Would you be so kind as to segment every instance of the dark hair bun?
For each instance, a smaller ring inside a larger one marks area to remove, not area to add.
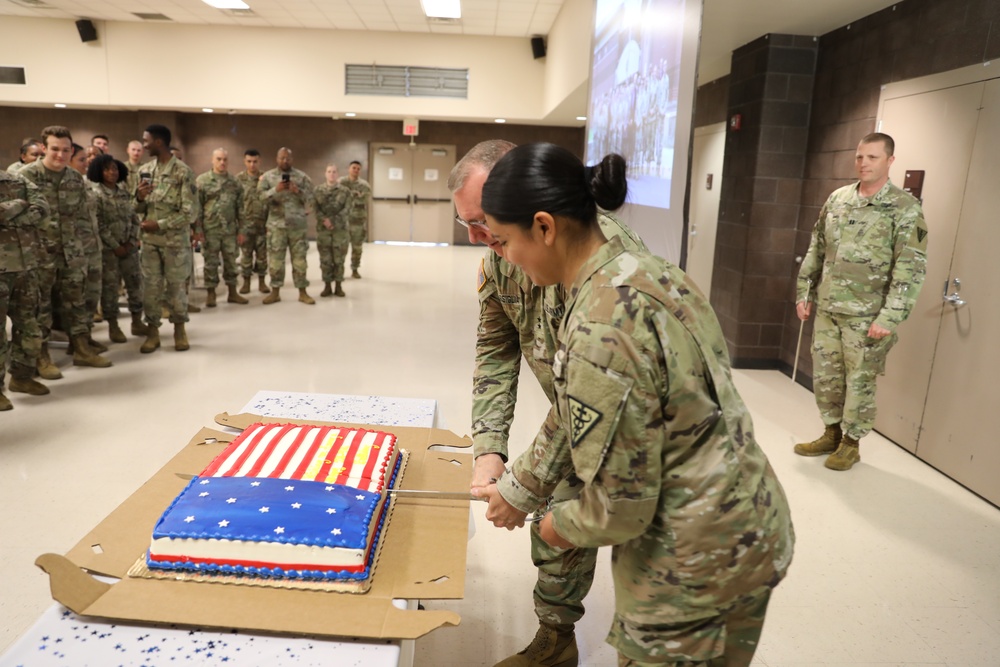
[[[626,161],[621,155],[612,153],[607,155],[596,165],[587,168],[586,172],[588,183],[588,187],[598,206],[604,210],[611,211],[618,209],[625,203],[627,192]]]

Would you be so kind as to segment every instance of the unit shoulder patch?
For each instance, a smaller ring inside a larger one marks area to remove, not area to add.
[[[571,440],[571,447],[575,447],[585,436],[601,419],[603,415],[600,412],[572,396],[567,397],[570,412]]]
[[[485,258],[482,258],[478,269],[477,278],[477,292],[481,292],[486,283],[485,262]]]

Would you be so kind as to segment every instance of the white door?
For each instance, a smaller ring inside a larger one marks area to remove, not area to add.
[[[372,187],[371,240],[378,241],[452,243],[453,238],[453,210],[446,184],[448,175],[456,162],[454,146],[395,143],[374,143],[370,145]]]
[[[725,150],[726,122],[695,128],[692,149],[691,187],[687,260],[685,270],[706,295],[710,294],[713,269],[724,156]]]

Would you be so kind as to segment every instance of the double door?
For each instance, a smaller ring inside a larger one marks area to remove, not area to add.
[[[448,176],[456,161],[456,150],[454,145],[429,145],[398,143],[371,143],[370,151],[372,197],[370,235],[372,241],[398,242],[453,243],[453,207],[447,185]]]

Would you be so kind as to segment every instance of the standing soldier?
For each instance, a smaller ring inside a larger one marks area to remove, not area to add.
[[[299,301],[309,305],[315,304],[314,300],[306,291],[309,282],[306,277],[308,244],[307,235],[307,207],[314,199],[312,182],[305,173],[292,167],[293,159],[292,150],[282,147],[277,154],[277,167],[265,173],[258,184],[258,192],[268,207],[267,234],[268,261],[271,277],[271,293],[263,300],[263,304],[272,304],[280,300],[280,289],[284,282],[286,249],[291,256],[293,281],[299,292]]]
[[[242,225],[243,187],[228,171],[228,151],[219,147],[212,153],[212,170],[199,176],[196,181],[198,189],[202,227],[205,240],[202,248],[207,307],[216,307],[216,289],[219,279],[219,256],[221,251],[223,267],[223,279],[228,289],[227,302],[246,305],[249,301],[237,293],[238,233]]]
[[[48,213],[48,205],[34,184],[19,176],[0,171],[0,411],[11,410],[13,406],[3,393],[4,373],[9,361],[11,378],[9,388],[11,392],[21,392],[33,395],[49,394],[49,389],[33,379],[42,342],[37,316],[39,301],[37,276],[40,257],[48,253],[43,247],[40,226]],[[5,321],[8,315],[13,323],[11,345],[7,342]]]
[[[174,329],[175,350],[182,351],[190,349],[184,324],[188,321],[188,300],[184,285],[190,278],[192,265],[191,228],[198,211],[197,191],[193,171],[170,153],[171,131],[163,125],[154,124],[147,127],[143,134],[144,147],[153,160],[140,167],[140,181],[136,191],[137,211],[142,219],[140,224],[142,244],[141,263],[144,288],[144,308],[148,330],[147,337],[139,351],[143,353],[151,353],[160,347],[159,329],[161,322],[161,310],[165,303]]]
[[[371,188],[367,181],[360,178],[361,164],[358,160],[350,163],[348,176],[340,178],[340,184],[348,189],[349,193],[348,202],[348,220],[351,249],[351,259],[352,277],[357,279],[361,278],[359,271],[363,244],[367,238],[368,208],[368,202],[371,195]]]
[[[25,166],[44,156],[44,144],[37,140],[27,138],[20,148],[20,159],[7,167],[7,173],[16,174]]]
[[[325,286],[320,296],[325,297],[333,295],[341,297],[345,296],[342,287],[344,275],[344,262],[350,241],[347,220],[347,208],[348,190],[339,185],[337,167],[332,164],[327,166],[325,174],[326,182],[315,189],[315,210],[317,221],[317,246],[320,257],[322,276]],[[335,281],[335,290],[330,286]]]
[[[244,281],[239,291],[243,294],[250,293],[250,278],[253,272],[257,274],[259,291],[264,294],[268,294],[270,290],[266,283],[265,277],[267,273],[267,207],[260,197],[257,187],[262,174],[260,170],[260,152],[255,149],[247,149],[244,155],[245,170],[236,176],[243,189],[243,209],[241,217],[243,223],[240,244],[242,249],[241,260],[242,273]]]
[[[133,140],[128,143],[127,149],[128,159],[126,165],[128,172],[126,184],[128,193],[134,193],[139,181],[139,174],[143,152],[143,145],[141,141]]]
[[[93,223],[87,198],[87,186],[82,176],[68,166],[73,153],[72,137],[67,127],[49,126],[41,132],[47,150],[43,158],[24,167],[19,174],[37,185],[49,206],[49,215],[43,224],[43,241],[49,250],[48,258],[43,257],[39,274],[40,308],[39,321],[43,340],[37,366],[39,375],[46,379],[57,379],[63,376],[51,359],[48,348],[53,322],[53,299],[59,304],[61,322],[70,337],[74,365],[105,368],[112,365],[111,361],[95,353],[87,343],[93,317],[87,313],[85,301],[85,286],[87,270],[87,256],[81,232],[92,227]]]
[[[102,251],[96,214],[97,196],[93,188],[94,184],[87,179],[87,168],[97,155],[102,154],[97,146],[82,147],[73,143],[74,152],[69,165],[85,179],[86,187],[87,218],[78,218],[78,233],[83,243],[87,260],[84,295],[88,321],[88,330],[87,341],[90,348],[100,353],[106,352],[109,348],[94,339],[92,334],[94,322],[102,319],[98,313],[102,289]]]

